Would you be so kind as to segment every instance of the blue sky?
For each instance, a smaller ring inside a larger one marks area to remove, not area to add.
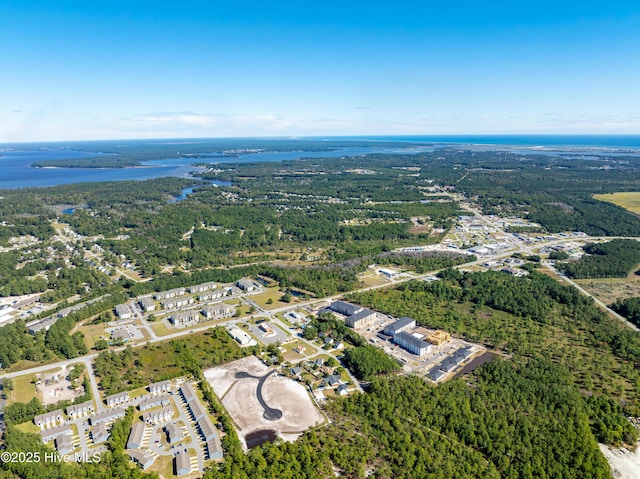
[[[160,1],[12,1],[0,0],[0,142],[127,138],[410,134],[571,133],[640,134],[640,63],[637,59],[640,42],[640,2],[625,0],[566,2],[535,1],[435,2],[426,1],[344,2]]]

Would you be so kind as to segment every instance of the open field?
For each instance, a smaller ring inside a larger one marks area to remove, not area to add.
[[[574,281],[606,304],[610,304],[614,302],[618,299],[623,299],[640,296],[640,277],[632,273],[628,278],[620,278],[577,280]]]
[[[83,333],[85,337],[84,341],[87,348],[92,349],[95,345],[96,341],[100,339],[104,339],[109,340],[109,334],[105,332],[106,323],[101,323],[93,325],[89,325],[87,320],[87,322],[81,326],[76,329]]]
[[[640,214],[640,192],[615,192],[617,193],[605,194],[598,194],[594,195],[594,199],[601,201],[612,203],[625,209],[633,213]]]
[[[251,300],[255,302],[259,307],[266,309],[273,309],[277,308],[282,307],[282,303],[279,302],[280,298],[285,294],[275,288],[270,288],[264,293],[251,296]],[[272,303],[268,304],[269,299],[271,299]]]
[[[11,403],[20,402],[27,403],[36,395],[36,391],[35,386],[32,382],[36,376],[32,374],[30,375],[20,376],[12,380],[14,388],[9,397]]]
[[[249,436],[254,437],[261,434],[266,437],[271,433],[286,439],[293,439],[310,427],[323,423],[324,418],[313,404],[304,386],[287,378],[274,374],[255,355],[204,371],[205,377],[216,393],[239,429],[239,435],[247,446],[251,447]]]

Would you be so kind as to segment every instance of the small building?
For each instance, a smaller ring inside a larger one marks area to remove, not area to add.
[[[106,428],[102,423],[95,426],[91,429],[91,436],[93,441],[95,445],[103,443],[107,440],[110,435]]]
[[[104,399],[108,407],[113,407],[118,406],[124,404],[128,402],[130,398],[128,392],[123,392],[108,396]]]
[[[57,322],[58,318],[53,316],[44,319],[30,322],[26,325],[29,333],[34,335],[39,331],[43,330],[48,331],[51,326]]]
[[[126,342],[131,340],[132,338],[131,334],[128,328],[122,327],[117,329],[116,329],[111,332],[111,339],[115,341],[119,341]]]
[[[347,384],[341,384],[337,387],[336,391],[338,395],[343,396],[347,395],[348,393],[348,389],[346,385]]]
[[[55,446],[57,451],[62,455],[66,455],[75,449],[72,440],[71,435],[65,434],[61,434],[55,438]]]
[[[172,384],[171,380],[165,380],[167,381],[163,381],[155,383],[150,384],[147,388],[148,389],[150,393],[155,394],[167,392],[171,389],[171,384]]]
[[[164,427],[167,437],[167,439],[170,444],[174,444],[180,442],[184,436],[183,429],[174,422],[173,422]]]
[[[172,314],[170,318],[171,323],[178,327],[185,327],[199,323],[200,316],[198,312],[194,311],[180,311]]]
[[[236,340],[241,346],[245,346],[251,344],[252,340],[250,336],[247,333],[236,327],[231,327],[228,331],[232,338]]]
[[[256,285],[250,279],[246,278],[243,278],[237,281],[236,282],[236,286],[243,291],[247,292],[251,292],[255,290],[256,289]]]
[[[346,318],[344,323],[349,327],[354,328],[362,328],[375,321],[376,317],[376,312],[366,309],[361,310],[353,315]]]
[[[138,449],[142,446],[143,438],[145,431],[145,423],[139,422],[135,422],[131,428],[129,437],[127,442],[126,449]]]
[[[191,463],[189,453],[182,451],[176,455],[174,459],[175,475],[179,476],[189,474],[191,471]]]
[[[146,312],[154,311],[156,308],[156,303],[151,298],[147,297],[143,297],[140,301],[139,303],[143,310]]]
[[[329,307],[330,310],[336,312],[345,316],[351,316],[361,311],[362,311],[362,307],[343,301],[339,300],[331,303]]]
[[[438,382],[446,373],[440,369],[440,365],[436,365],[429,372],[429,378],[435,382]]]
[[[299,366],[295,366],[295,367],[290,368],[290,372],[292,376],[297,377],[301,376],[302,370]]]
[[[335,388],[336,387],[340,385],[341,383],[340,377],[335,375],[329,375],[325,380],[325,387]]]
[[[133,461],[137,464],[144,470],[150,468],[153,464],[155,460],[154,456],[151,455],[141,450],[132,450],[130,451],[126,451]]]
[[[272,327],[265,321],[264,321],[260,323],[259,328],[260,329],[266,334],[264,335],[270,335],[274,334],[274,331]]]
[[[394,342],[404,349],[416,355],[421,356],[427,353],[430,349],[431,345],[425,341],[417,338],[404,331],[399,333],[394,336]]]
[[[127,304],[120,304],[115,306],[115,313],[118,317],[119,319],[123,320],[130,319],[132,316],[131,310]]]
[[[416,320],[412,318],[404,316],[384,328],[384,334],[390,336],[394,336],[399,333],[416,327]]]
[[[125,416],[126,410],[120,407],[121,408],[115,408],[108,410],[95,414],[90,417],[91,424],[95,426],[95,425],[112,422]]]

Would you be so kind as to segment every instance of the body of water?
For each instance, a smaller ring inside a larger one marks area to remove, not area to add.
[[[279,161],[295,160],[301,158],[335,158],[373,154],[414,154],[433,151],[438,148],[460,147],[466,149],[485,151],[494,150],[504,150],[519,154],[545,154],[555,156],[620,156],[625,155],[640,156],[640,135],[625,136],[528,135],[524,136],[502,135],[489,135],[483,136],[468,135],[464,136],[406,136],[315,138],[329,142],[364,141],[370,142],[372,146],[340,147],[326,151],[271,151],[241,154],[236,157],[195,158],[191,157],[145,161],[141,167],[92,169],[88,168],[33,168],[30,164],[43,160],[86,158],[100,156],[105,154],[66,149],[48,149],[28,150],[28,145],[22,150],[0,150],[0,188],[42,187],[76,183],[133,180],[143,180],[160,177],[191,177],[190,173],[199,169],[190,165],[197,163],[225,163]],[[384,143],[407,142],[407,147],[390,147]],[[184,197],[192,192],[186,190]]]

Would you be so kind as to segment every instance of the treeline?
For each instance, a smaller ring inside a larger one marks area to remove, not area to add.
[[[19,361],[24,359],[32,361],[41,361],[55,357],[53,353],[46,348],[45,341],[45,337],[44,333],[33,335],[28,334],[25,323],[23,319],[19,319],[13,323],[0,328],[0,362],[3,368],[7,368]]]
[[[431,479],[515,477],[610,478],[609,467],[590,430],[586,407],[567,370],[548,361],[531,361],[520,366],[501,360],[496,360],[484,366],[475,374],[472,387],[461,380],[454,380],[435,387],[414,376],[400,377],[390,380],[373,380],[366,394],[358,394],[326,404],[333,423],[319,429],[312,429],[294,443],[265,444],[242,454],[235,452],[226,455],[224,463],[205,473],[205,479],[274,477],[328,478],[337,473],[350,478],[405,479],[427,478]]]
[[[365,380],[370,380],[377,376],[386,375],[397,371],[401,368],[397,362],[380,349],[370,345],[366,345],[357,347],[346,349],[344,353],[344,360],[347,367],[358,379]]]
[[[631,298],[620,299],[613,303],[610,307],[615,311],[620,314],[624,316],[631,322],[637,326],[640,326],[640,298],[636,297]]]
[[[640,264],[640,242],[635,240],[627,239],[617,239],[604,243],[591,243],[585,246],[584,251],[588,254],[576,261],[565,263],[560,266],[563,272],[568,276],[576,279],[625,277],[635,268]]]

